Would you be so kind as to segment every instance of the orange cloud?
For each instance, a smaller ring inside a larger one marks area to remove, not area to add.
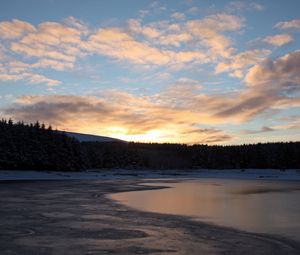
[[[238,116],[245,120],[252,118],[257,115],[271,109],[277,109],[289,107],[299,106],[299,99],[293,95],[300,91],[300,51],[295,51],[275,60],[268,59],[252,67],[246,75],[244,80],[247,86],[246,90],[243,91],[236,95],[235,103],[224,107],[222,111],[217,113],[217,116],[221,117]]]
[[[246,77],[245,76],[245,81],[249,86],[253,87],[253,86],[278,90],[282,90],[285,92],[293,92],[293,90],[298,90],[300,85],[300,51],[298,50],[285,55],[281,57],[276,60],[266,59],[263,63],[256,65],[250,69]]]
[[[99,134],[112,136],[128,140],[170,142],[183,142],[190,143],[201,142],[214,143],[230,140],[231,136],[218,129],[212,128],[204,129],[197,126],[197,121],[200,125],[205,122],[218,122],[218,120],[209,120],[210,116],[200,110],[194,110],[186,109],[186,105],[181,105],[193,95],[192,90],[201,91],[201,87],[193,82],[189,81],[183,79],[180,83],[163,94],[150,96],[139,96],[116,90],[103,92],[95,96],[66,96],[62,95],[48,96],[28,96],[17,99],[14,106],[2,111],[4,115],[14,117],[14,119],[25,119],[29,121],[39,120],[53,125],[61,129],[66,129],[69,127],[74,127],[73,131]],[[175,96],[180,100],[179,104],[171,103]],[[190,89],[186,88],[182,83],[191,82]]]
[[[30,84],[34,84],[45,83],[49,86],[55,86],[61,84],[61,82],[60,81],[48,78],[46,76],[34,73],[28,72],[23,73],[21,74],[5,73],[1,71],[0,72],[0,80],[5,81],[13,81],[24,80]]]
[[[31,65],[32,68],[51,68],[58,71],[62,71],[66,69],[71,69],[74,67],[74,63],[70,62],[62,62],[58,60],[52,59],[42,59],[37,62]]]
[[[107,56],[112,57],[119,60],[125,60],[130,61],[137,64],[146,65],[167,65],[179,63],[185,63],[190,62],[195,60],[200,61],[205,61],[206,56],[202,52],[196,51],[183,51],[177,52],[169,50],[161,50],[157,48],[149,46],[147,43],[143,43],[136,40],[131,36],[123,31],[115,28],[109,29],[99,29],[95,34],[91,36],[86,44],[84,44],[85,49],[99,54]]]
[[[55,86],[61,84],[61,82],[57,80],[49,78],[43,75],[35,73],[30,70],[31,66],[32,65],[28,64],[18,61],[11,61],[5,64],[0,64],[0,80],[5,81],[16,81],[23,80],[30,84],[34,84],[45,83],[49,86]]]
[[[84,54],[79,46],[82,41],[81,36],[85,34],[85,26],[73,17],[68,17],[63,24],[55,22],[45,22],[40,24],[36,27],[24,21],[14,20],[11,22],[0,22],[0,34],[4,43],[1,49],[0,56],[3,49],[7,54],[5,63],[0,71],[0,80],[11,81],[23,80],[31,84],[45,83],[49,86],[54,86],[60,84],[61,82],[38,73],[33,69],[50,68],[59,71],[73,68],[75,63],[76,59]],[[31,58],[30,64],[17,61],[18,57],[15,53]]]
[[[260,50],[256,49],[254,50],[248,50],[232,56],[217,65],[215,69],[216,73],[229,72],[231,72],[231,76],[237,77],[239,78],[243,78],[244,76],[245,69],[258,63],[262,61],[267,56],[272,52],[268,50]]]
[[[265,37],[262,41],[272,45],[279,47],[283,46],[284,45],[292,42],[293,41],[293,37],[291,35],[287,34],[277,34],[279,35],[269,36]]]
[[[69,17],[61,23],[55,22],[44,22],[35,27],[28,23],[22,21],[4,22],[2,27],[13,26],[12,30],[16,33],[15,40],[8,34],[6,38],[11,51],[32,58],[30,59],[36,62],[32,64],[32,68],[51,68],[58,71],[74,68],[78,58],[91,54],[97,54],[125,62],[126,61],[147,67],[152,66],[168,66],[176,69],[181,68],[187,63],[194,65],[199,65],[210,62],[214,63],[220,58],[230,58],[235,52],[230,37],[223,35],[227,31],[236,31],[240,29],[244,26],[244,22],[242,18],[233,15],[223,14],[215,14],[196,20],[180,23],[171,23],[168,21],[160,21],[142,25],[140,20],[134,19],[129,20],[126,28],[101,28],[97,30],[90,30],[87,25],[73,17]],[[180,15],[176,12],[176,16]]]
[[[16,41],[11,42],[11,46],[10,47],[11,51],[33,58],[39,58],[38,62],[33,66],[36,68],[52,68],[56,70],[62,70],[73,67],[77,57],[82,56],[82,51],[79,46],[82,41],[81,37],[84,33],[80,24],[73,18],[69,17],[65,22],[69,26],[55,22],[45,22],[40,24],[35,28],[27,31]],[[57,65],[58,61],[62,63]]]
[[[285,29],[291,29],[300,30],[300,19],[293,19],[295,20],[286,21],[277,23],[275,26],[276,28]]]
[[[29,23],[15,19],[13,19],[12,22],[6,22],[8,21],[2,22],[0,22],[0,37],[5,38],[12,39],[17,38],[25,34],[25,33],[34,32],[36,31],[35,27]]]
[[[178,33],[174,34],[164,35],[159,38],[159,44],[164,45],[169,45],[178,47],[183,43],[185,43],[191,41],[193,37],[188,33],[184,32],[182,33]]]
[[[93,96],[62,96],[64,95],[20,97],[13,106],[2,110],[3,116],[9,116],[15,119],[32,121],[39,120],[53,124],[62,129],[74,126],[74,131],[107,135],[129,140],[169,142],[184,142],[188,143],[199,142],[215,143],[228,141],[233,136],[216,128],[202,129],[202,125],[217,126],[224,123],[237,124],[254,118],[271,110],[300,105],[300,100],[292,95],[299,92],[300,84],[300,52],[296,51],[274,60],[269,59],[253,66],[246,75],[244,80],[247,86],[241,91],[228,94],[224,93],[208,95],[203,93],[201,85],[196,81],[185,78],[180,79],[167,89],[156,94],[147,96],[131,94],[120,90],[111,90],[103,91]]]
[[[187,27],[193,35],[198,37],[203,45],[209,47],[211,53],[215,58],[220,56],[224,58],[230,57],[234,50],[230,47],[232,43],[230,39],[223,34],[223,32],[228,31],[236,31],[241,29],[244,25],[244,20],[241,18],[233,15],[223,14],[214,14],[216,15],[211,15],[199,20],[187,21]]]

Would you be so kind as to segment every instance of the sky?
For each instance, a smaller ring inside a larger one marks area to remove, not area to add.
[[[33,122],[37,120],[60,130],[115,137],[129,141],[172,143],[236,144],[300,140],[300,0],[273,1],[269,0],[245,1],[172,0],[166,1],[126,0],[119,1],[75,0],[1,0],[0,17],[0,118],[11,118],[16,121]]]

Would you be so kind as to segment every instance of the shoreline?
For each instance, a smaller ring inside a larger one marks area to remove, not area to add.
[[[300,169],[288,169],[283,171],[278,169],[223,169],[225,170],[207,169],[181,170],[142,170],[114,169],[94,169],[92,170],[75,172],[57,171],[42,171],[20,170],[0,170],[0,181],[27,180],[98,180],[119,179],[162,178],[213,178],[232,179],[267,180],[290,181],[300,181]]]
[[[0,224],[2,231],[0,241],[0,247],[4,254],[10,254],[11,250],[19,254],[34,254],[38,251],[41,254],[169,254],[287,254],[299,254],[300,246],[298,242],[279,236],[250,233],[230,228],[194,221],[188,217],[163,214],[140,211],[126,206],[109,198],[109,194],[127,191],[158,189],[162,187],[147,186],[144,179],[90,180],[50,181],[14,182],[3,182],[0,186]],[[153,181],[146,180],[148,184]]]

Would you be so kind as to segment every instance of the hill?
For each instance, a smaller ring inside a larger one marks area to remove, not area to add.
[[[119,139],[103,136],[94,135],[78,133],[74,132],[69,132],[63,131],[62,133],[70,137],[72,137],[74,138],[80,142],[126,142],[124,141]]]

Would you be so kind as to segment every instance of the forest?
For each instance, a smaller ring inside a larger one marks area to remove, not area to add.
[[[15,123],[11,120],[0,120],[0,169],[7,170],[42,170],[69,171],[79,171],[89,169],[115,169],[119,168],[126,169],[206,169],[262,169],[266,168],[281,169],[300,169],[300,142],[286,142],[249,144],[241,145],[229,145],[225,146],[215,145],[205,145],[197,144],[193,145],[179,144],[140,143],[126,142],[80,142],[74,138],[66,135],[62,132],[58,131],[39,123],[25,124],[22,122]]]

